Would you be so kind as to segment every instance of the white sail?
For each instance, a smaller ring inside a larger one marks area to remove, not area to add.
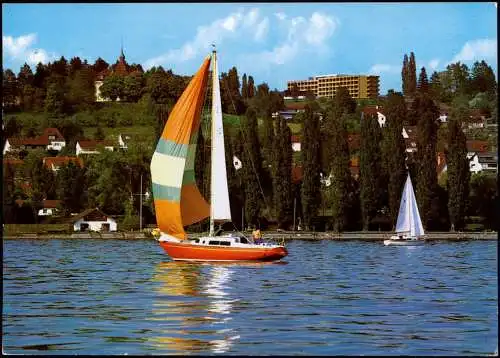
[[[410,214],[411,220],[411,236],[416,237],[422,236],[424,235],[424,231],[419,212],[415,195],[412,186],[411,188],[411,183],[410,181],[411,193],[411,197],[410,204],[411,216]]]
[[[231,221],[228,187],[225,157],[224,141],[223,124],[219,80],[217,65],[216,54],[214,50],[212,61],[213,66],[212,71],[213,86],[212,107],[212,119],[211,136],[212,140],[211,163],[211,220],[210,231],[213,235],[213,223],[215,220],[220,221]]]
[[[406,233],[413,237],[424,236],[424,231],[419,213],[415,195],[411,181],[410,175],[408,174],[402,195],[398,217],[395,231],[398,233]]]
[[[409,211],[410,205],[410,200],[409,195],[412,190],[411,185],[410,177],[408,175],[403,191],[401,199],[399,211],[396,226],[396,233],[408,233],[410,230],[410,209]]]

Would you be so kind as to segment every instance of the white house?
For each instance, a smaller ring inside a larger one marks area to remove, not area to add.
[[[125,150],[129,148],[128,147],[127,143],[130,141],[131,137],[130,135],[121,133],[122,134],[119,134],[118,140],[119,146],[120,148]]]
[[[470,165],[470,172],[474,173],[478,173],[483,171],[490,172],[498,172],[498,156],[495,154],[497,153],[489,152],[486,153],[468,153],[467,157],[468,157]]]
[[[3,152],[4,156],[8,152],[12,152],[27,149],[43,148],[47,150],[60,151],[65,147],[66,143],[64,138],[57,128],[46,128],[41,136],[32,138],[7,138],[4,145]]]
[[[418,151],[417,150],[417,133],[416,126],[407,126],[402,128],[402,135],[404,139],[406,147],[406,152],[410,153]]]
[[[375,106],[368,106],[364,108],[361,114],[361,119],[368,115],[375,116],[376,116],[378,122],[380,127],[385,127],[386,123],[386,116],[382,113],[382,108],[377,105]]]
[[[104,232],[113,231],[117,231],[117,221],[105,214],[97,208],[94,209],[89,209],[71,218],[71,223],[72,221],[74,231],[100,231]]]
[[[114,147],[112,142],[110,141],[102,140],[104,141],[86,140],[81,140],[76,142],[76,155],[78,156],[82,154],[100,154],[99,147],[102,147],[107,150],[114,151]]]

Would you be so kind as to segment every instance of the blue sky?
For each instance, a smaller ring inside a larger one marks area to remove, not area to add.
[[[485,59],[497,73],[497,13],[496,2],[478,3],[240,3],[184,4],[180,3],[148,4],[131,3],[95,4],[2,4],[3,66],[17,73],[24,62],[28,62],[33,70],[39,61],[48,62],[63,56],[68,59],[76,55],[93,63],[99,56],[113,64],[119,55],[122,37],[126,58],[129,63],[140,63],[146,69],[154,65],[160,65],[179,74],[192,74],[210,51],[210,44],[215,42],[219,53],[219,72],[226,72],[231,66],[236,66],[241,77],[244,72],[253,76],[257,84],[267,82],[271,88],[285,89],[287,80],[304,79],[316,75],[339,73],[346,74],[380,74],[381,94],[392,88],[401,91],[401,69],[404,53],[415,52],[418,71],[424,65],[430,77],[433,70],[443,70],[449,62],[461,61],[471,67],[475,61]]]

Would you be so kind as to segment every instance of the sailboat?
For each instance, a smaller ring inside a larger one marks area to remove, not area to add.
[[[384,245],[394,245],[409,246],[420,245],[424,243],[423,235],[425,235],[420,216],[413,188],[409,173],[407,178],[402,194],[398,216],[396,226],[396,235],[391,236],[390,239],[384,240]]]
[[[158,236],[157,240],[166,253],[174,260],[193,261],[276,261],[289,254],[284,246],[268,243],[257,244],[240,233],[234,232],[222,235],[215,232],[215,221],[219,224],[231,221],[225,154],[221,101],[216,50],[207,56],[172,110],[155,149],[150,165],[155,209],[158,228]],[[207,92],[210,64],[212,72],[211,148],[211,163],[210,204],[204,199],[196,185],[194,169],[197,138],[200,127],[200,121],[205,93]],[[210,216],[210,230],[208,236],[190,239],[185,231],[184,226],[196,223]]]

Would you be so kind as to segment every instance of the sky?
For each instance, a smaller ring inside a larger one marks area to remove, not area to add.
[[[63,56],[67,59],[78,56],[92,64],[99,56],[109,63],[115,63],[119,55],[122,42],[127,63],[141,63],[144,69],[160,65],[178,74],[190,75],[195,72],[211,49],[211,44],[216,43],[219,62],[219,72],[226,72],[235,65],[240,75],[253,75],[256,85],[266,81],[271,89],[286,90],[287,81],[328,74],[359,74],[380,76],[380,94],[386,94],[389,89],[401,90],[401,71],[404,54],[415,53],[418,75],[421,67],[425,67],[429,77],[434,70],[441,71],[450,63],[460,61],[471,68],[474,62],[484,60],[492,67],[497,75],[497,4],[492,2],[472,3],[436,3],[163,3],[25,4],[2,4],[3,69],[10,68],[17,74],[26,61],[34,71],[36,63],[53,61]]]

